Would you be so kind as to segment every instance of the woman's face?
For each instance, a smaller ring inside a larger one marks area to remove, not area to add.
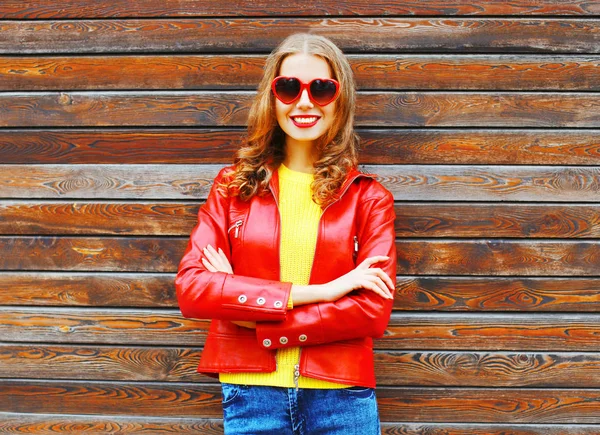
[[[311,145],[329,129],[333,123],[336,107],[336,100],[325,106],[319,106],[310,99],[307,90],[303,89],[301,97],[289,104],[285,104],[275,97],[277,121],[286,135],[286,144],[296,143],[300,142]],[[329,65],[323,58],[313,55],[300,53],[287,56],[282,62],[278,76],[295,77],[306,83],[316,78],[332,78]]]

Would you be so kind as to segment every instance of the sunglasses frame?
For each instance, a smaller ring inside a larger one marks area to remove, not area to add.
[[[290,104],[299,99],[306,88],[309,97],[311,101],[320,106],[325,106],[331,103],[336,100],[340,93],[340,84],[337,80],[329,78],[316,78],[307,83],[303,81],[296,77],[282,76],[278,76],[273,79],[271,85],[271,89],[275,97],[285,104]],[[316,101],[313,97],[310,88],[311,85],[315,80],[330,81],[336,84],[336,91],[334,96],[327,102],[322,104]],[[289,101],[284,101],[278,94],[276,90],[276,82],[280,79],[296,79],[300,84],[300,90],[297,96],[293,99]]]

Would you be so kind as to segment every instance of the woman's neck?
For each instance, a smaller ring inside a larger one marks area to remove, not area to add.
[[[313,153],[313,142],[302,142],[293,140],[288,137],[286,141],[286,156],[283,162],[285,166],[292,170],[300,172],[310,173],[314,173],[314,162],[316,161],[316,157]]]

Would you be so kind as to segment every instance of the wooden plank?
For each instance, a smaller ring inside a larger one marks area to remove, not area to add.
[[[454,277],[398,276],[396,286],[395,311],[481,311],[598,312],[600,307],[600,280],[596,278],[552,278]],[[11,289],[0,293],[0,305],[120,307],[155,307],[178,308],[174,286],[175,274],[113,273],[108,274],[61,272],[1,272],[0,277],[0,289]]]
[[[446,240],[408,239],[395,242],[398,253],[398,273],[412,275],[482,275],[505,276],[509,275],[546,276],[596,276],[600,266],[599,245],[597,241],[547,241],[479,240]],[[168,272],[175,272],[188,242],[186,238],[162,237],[158,238],[72,237],[23,237],[0,237],[0,270],[11,271],[41,271]]]
[[[475,164],[544,165],[579,165],[600,164],[600,130],[464,130],[432,129],[390,129],[378,130],[358,128],[357,131],[361,138],[360,160],[362,164]],[[6,164],[53,164],[80,163],[91,164],[214,163],[231,164],[235,152],[242,142],[245,131],[239,128],[209,129],[171,129],[167,130],[144,128],[134,130],[109,128],[105,129],[33,130],[0,130],[0,161]]]
[[[380,351],[375,352],[375,370],[379,386],[468,386],[495,387],[595,388],[600,387],[600,354],[583,352],[555,353],[522,352],[518,353],[500,352],[412,351]],[[214,382],[213,378],[197,373],[196,369],[201,353],[201,348],[176,348],[99,346],[82,345],[77,346],[35,344],[0,344],[0,378],[93,380],[102,381],[195,382],[201,383]]]
[[[596,276],[600,266],[600,256],[597,241],[546,241],[480,240],[444,240],[408,239],[395,242],[398,253],[398,273],[413,275],[483,275],[504,276],[508,275],[585,276]],[[72,237],[0,237],[0,270],[13,271],[60,271],[175,272],[188,242],[186,238],[162,237],[158,238]]]
[[[518,353],[504,352],[409,351],[376,351],[375,356],[376,377],[378,385],[413,386],[452,386],[501,387],[588,388],[598,388],[600,384],[600,353],[561,353],[557,352],[543,353],[523,351]]]
[[[598,435],[600,432],[600,425],[582,425],[558,424],[554,425],[540,424],[527,424],[523,425],[504,423],[506,424],[463,423],[382,423],[382,434],[385,435],[459,435],[574,435]]]
[[[184,345],[197,346],[202,345],[207,334],[210,321],[183,318],[178,310],[91,309],[54,308],[50,309],[21,307],[14,309],[2,307],[0,311],[0,335],[4,341],[16,342],[55,343],[84,343],[105,344],[124,343],[150,345]]]
[[[510,204],[412,203],[404,202],[396,205],[396,236],[401,237],[470,237],[553,238],[600,238],[600,205]],[[151,202],[43,201],[2,201],[0,205],[0,235],[97,235],[188,236],[196,223],[199,203]]]
[[[70,434],[79,435],[83,433],[87,435],[104,435],[109,434],[126,435],[155,434],[153,433],[185,435],[223,435],[223,425],[221,419],[208,419],[196,417],[186,418],[139,416],[91,415],[72,415],[0,412],[0,433],[11,435],[34,434]],[[526,435],[538,435],[538,433],[527,433]]]
[[[223,165],[102,165],[81,165],[0,165],[0,172],[4,175],[0,181],[0,194],[5,198],[15,197],[28,198],[118,198],[193,199],[206,199],[211,187],[213,180]]]
[[[459,422],[534,423],[544,423],[599,424],[600,391],[592,389],[578,390],[524,389],[517,390],[484,388],[473,389],[463,388],[403,388],[379,389],[378,394],[379,411],[384,420],[423,422]]]
[[[71,91],[62,93],[54,92],[0,93],[0,103],[5,111],[0,119],[0,127],[25,127],[160,126],[237,127],[246,125],[249,107],[254,96],[252,92],[202,91],[118,91],[94,92]],[[356,126],[403,127],[583,127],[597,128],[600,120],[600,101],[595,93],[532,93],[418,92],[358,92]]]
[[[507,389],[427,388],[407,388],[379,388],[378,393],[379,408],[382,421],[443,422],[472,422],[522,423],[526,422],[547,423],[596,424],[600,407],[599,391],[594,389],[582,390],[553,390],[539,389],[517,390]],[[126,384],[62,381],[58,382],[1,380],[0,385],[0,410],[4,412],[27,412],[104,415],[109,414],[138,416],[216,418],[221,416],[221,395],[218,386],[186,384]]]
[[[365,166],[365,172],[374,172],[387,189],[392,192],[396,200],[412,201],[416,200],[435,201],[486,201],[493,200],[539,202],[548,201],[558,201],[597,202],[600,198],[600,166],[581,167],[507,166],[435,166],[423,165],[385,166]]]
[[[376,174],[380,182],[393,193],[396,200],[407,201],[500,201],[596,203],[600,200],[600,166],[559,167],[541,166],[477,166],[405,165],[401,166],[366,165],[359,167],[363,172]],[[124,165],[0,165],[0,195],[4,198],[122,199],[206,199],[214,178],[222,165]]]
[[[600,23],[595,19],[533,18],[398,18],[393,17],[291,18],[270,18],[151,19],[75,20],[65,25],[56,25],[56,21],[0,21],[0,54],[135,53],[169,52],[186,53],[268,53],[290,34],[304,32],[319,34],[333,39],[341,49],[348,53],[451,52],[557,53],[600,53]]]
[[[99,164],[106,163],[112,164],[193,163],[231,163],[245,133],[242,129],[172,129],[167,130],[141,128],[136,130],[126,129],[12,130],[0,130],[0,161],[6,164],[69,163]],[[595,140],[589,137],[579,144],[573,144],[573,154],[582,155],[575,150],[588,145],[593,157],[595,146],[589,142]]]
[[[600,146],[599,131],[595,130],[580,131],[576,130],[448,130],[428,129],[380,130],[359,129],[358,132],[362,140],[360,156],[363,163],[398,164],[474,164],[543,165],[583,165],[600,163]]]
[[[161,307],[178,308],[174,284],[175,274],[139,273],[109,273],[37,272],[1,272],[0,277],[0,289],[8,289],[0,291],[0,305],[53,306],[128,307]]]
[[[49,0],[29,0],[26,5],[16,0],[5,0],[0,15],[1,19],[83,18],[152,17],[229,16],[266,16],[281,15],[285,16],[338,15],[445,15],[449,16],[462,15],[568,15],[583,16],[600,14],[600,5],[597,1],[571,0],[513,0],[509,2],[500,2],[493,0],[478,0],[474,2],[467,2],[460,0],[419,0],[390,2],[386,1],[341,0],[316,0],[308,6],[289,0],[279,1],[276,5],[269,2],[249,3],[243,0],[233,0],[226,3],[200,2],[192,0],[147,0],[142,4],[125,0],[97,0],[92,6],[88,0],[64,0],[59,7]]]
[[[130,383],[79,381],[40,381],[0,380],[0,412],[22,412],[79,414],[120,415],[136,416],[218,418],[222,417],[220,387],[215,385],[197,384],[155,383]]]
[[[375,342],[375,348],[393,350],[478,350],[512,351],[525,349],[529,351],[598,351],[597,337],[600,332],[600,316],[596,313],[574,314],[538,314],[534,317],[527,313],[506,314],[490,313],[475,315],[471,313],[394,313],[385,336]],[[124,309],[98,309],[26,307],[0,307],[0,335],[5,342],[20,343],[120,344],[165,346],[203,346],[210,321],[183,318],[178,310]]]
[[[0,260],[0,270],[19,270],[60,271],[64,270],[81,271],[175,272],[187,245],[187,240],[182,238],[115,238],[43,237],[0,237],[0,252],[3,256]]]
[[[5,434],[41,433],[48,434],[79,434],[83,432],[89,435],[105,435],[109,432],[123,434],[171,433],[181,435],[223,435],[222,421],[217,419],[152,417],[122,416],[106,416],[17,413],[0,413],[0,430]],[[600,425],[532,424],[488,424],[434,423],[390,423],[382,422],[382,435],[431,435],[435,434],[454,435],[596,435],[600,432]]]
[[[398,273],[416,275],[493,275],[497,276],[518,275],[533,276],[537,275],[554,276],[597,276],[600,269],[600,251],[598,241],[582,241],[578,242],[566,241],[537,241],[525,242],[509,240],[443,240],[411,239],[398,241],[396,245],[398,256]]]
[[[509,204],[437,203],[401,203],[396,206],[396,236],[401,237],[485,237],[538,238],[600,238],[600,205]],[[0,205],[0,217],[2,208]]]
[[[254,90],[262,77],[265,55],[147,55],[99,56],[79,56],[25,57],[7,56],[0,58],[0,88],[6,91],[93,90],[145,90],[149,89],[194,90],[202,89],[217,90]],[[535,55],[406,55],[350,55],[349,59],[359,89],[408,90],[526,90],[600,91],[600,61],[595,57],[585,56]]]
[[[196,223],[200,201],[193,203],[175,203],[163,202],[157,203],[135,202],[82,202],[2,201],[0,205],[0,234],[27,235],[111,235],[119,236],[132,235],[165,236],[169,235],[188,236]]]
[[[545,311],[556,312],[565,311],[578,312],[600,312],[600,278],[580,278],[572,277],[566,278],[476,277],[460,277],[398,276],[396,284],[395,310],[424,311]]]
[[[214,383],[216,379],[200,374],[196,371],[201,353],[201,348],[177,348],[94,346],[68,346],[37,344],[0,344],[0,378],[89,380],[110,381],[184,382]]]

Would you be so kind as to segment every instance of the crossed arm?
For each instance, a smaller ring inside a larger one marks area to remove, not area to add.
[[[373,256],[365,259],[356,268],[344,275],[325,284],[315,285],[292,285],[291,296],[295,306],[321,302],[333,302],[353,291],[361,288],[371,291],[385,299],[393,299],[394,284],[388,275],[381,268],[371,267],[379,262],[389,260],[388,256]],[[201,260],[207,270],[213,272],[234,273],[227,257],[220,248],[216,249],[209,244],[203,250],[204,255]],[[256,322],[238,321],[232,321],[237,325],[249,328],[256,328]]]

